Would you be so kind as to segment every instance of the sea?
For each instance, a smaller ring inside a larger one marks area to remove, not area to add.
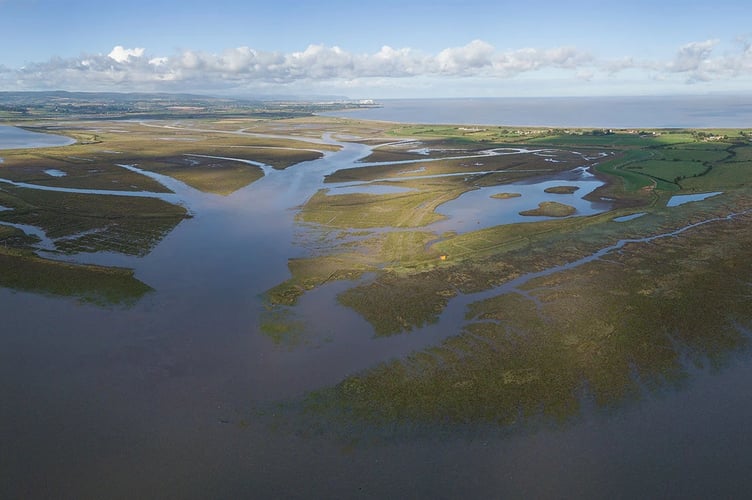
[[[375,101],[380,107],[322,113],[322,115],[406,123],[518,126],[619,128],[752,128],[752,94],[744,95],[594,97],[490,98],[390,99]]]

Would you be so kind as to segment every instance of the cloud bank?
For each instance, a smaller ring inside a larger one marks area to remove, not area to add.
[[[378,82],[381,86],[392,82],[404,88],[405,80],[478,79],[501,82],[517,78],[521,75],[536,76],[552,73],[571,80],[590,81],[596,78],[609,78],[626,71],[637,70],[654,79],[677,79],[689,83],[748,77],[752,76],[752,47],[747,40],[737,40],[734,51],[716,55],[718,39],[695,42],[679,47],[672,59],[664,61],[628,57],[616,60],[604,60],[576,47],[557,47],[546,49],[526,48],[502,51],[482,40],[475,40],[463,46],[450,47],[431,55],[409,48],[382,47],[378,52],[361,54],[349,52],[337,46],[311,45],[301,51],[287,53],[262,51],[243,46],[216,53],[188,50],[167,56],[148,53],[147,49],[116,46],[107,54],[85,54],[76,58],[55,58],[16,69],[0,67],[0,87],[9,90],[73,89],[82,90],[208,90],[219,91],[258,90],[322,84],[344,89],[351,88],[358,82]]]

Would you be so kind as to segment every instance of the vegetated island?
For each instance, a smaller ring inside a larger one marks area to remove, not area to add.
[[[536,216],[559,217],[566,217],[574,214],[576,211],[575,207],[557,202],[546,201],[539,203],[538,208],[519,212],[520,215],[527,216]]]
[[[501,193],[497,193],[490,196],[491,198],[498,199],[506,199],[517,198],[522,196],[521,193],[507,192],[503,192]]]
[[[579,190],[579,186],[555,186],[544,189],[544,193],[557,194],[572,194]]]

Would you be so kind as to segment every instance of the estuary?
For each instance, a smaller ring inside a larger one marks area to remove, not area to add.
[[[746,142],[706,143],[686,132],[662,135],[481,137],[414,136],[389,124],[312,117],[302,120],[91,121],[77,128],[91,140],[40,152],[8,143],[0,170],[0,266],[1,493],[10,497],[336,497],[579,496],[737,495],[752,487],[746,471],[752,437],[743,430],[752,411],[748,395],[752,369],[747,349],[752,316],[747,299],[752,272],[748,259],[750,204],[743,178],[729,183],[726,169],[748,168]],[[681,169],[705,174],[677,180]],[[692,195],[693,203],[671,203],[679,195]],[[712,165],[701,171],[691,155]]]

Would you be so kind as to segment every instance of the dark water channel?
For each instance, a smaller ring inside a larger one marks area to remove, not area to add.
[[[361,316],[336,304],[336,295],[352,284],[337,281],[303,296],[294,316],[307,324],[298,345],[277,345],[259,331],[259,322],[266,310],[260,294],[288,277],[287,259],[306,254],[298,242],[312,237],[311,230],[293,223],[299,205],[323,186],[324,176],[369,154],[369,147],[345,142],[342,150],[283,171],[266,169],[264,178],[228,197],[210,196],[158,175],[195,216],[183,222],[145,258],[106,254],[75,256],[75,260],[135,268],[137,278],[156,289],[130,308],[106,308],[0,288],[0,498],[382,498],[389,495],[405,498],[502,497],[725,496],[751,492],[752,434],[745,430],[752,408],[752,363],[740,358],[720,374],[697,370],[688,386],[662,392],[615,411],[592,410],[564,428],[525,429],[508,433],[443,434],[402,439],[375,438],[367,442],[345,443],[315,432],[289,432],[269,426],[273,402],[297,397],[309,390],[331,385],[377,362],[434,344],[459,331],[466,305],[500,290],[454,299],[438,324],[407,334],[377,340]],[[557,184],[593,181],[572,177],[549,181]],[[584,184],[572,199],[593,190]],[[500,188],[479,190],[485,198]],[[490,199],[497,207],[511,201]],[[506,285],[511,291],[525,280]]]

